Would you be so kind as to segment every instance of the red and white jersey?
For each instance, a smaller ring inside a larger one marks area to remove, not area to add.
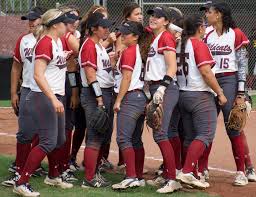
[[[18,39],[14,52],[14,56],[13,57],[16,62],[23,64],[22,77],[23,81],[21,86],[24,87],[29,88],[30,86],[30,81],[33,76],[33,63],[32,59],[33,55],[33,51],[36,44],[36,39],[33,34],[34,33],[31,33],[23,35]]]
[[[57,40],[57,42],[50,37],[46,35],[40,39],[35,48],[34,57],[35,61],[37,59],[43,59],[47,61],[47,67],[44,74],[47,81],[50,87],[54,94],[58,94],[64,96],[65,94],[65,82],[67,67],[66,62],[66,58],[64,54],[62,43],[60,39]],[[42,92],[38,86],[34,79],[33,79],[31,83],[31,90],[37,92]]]
[[[178,66],[177,77],[180,90],[187,91],[211,91],[210,87],[206,84],[199,70],[199,67],[203,66],[208,65],[214,66],[215,62],[208,47],[207,46],[204,42],[195,38],[189,38],[186,44],[185,51],[183,58],[180,52],[181,49],[179,44],[177,48],[177,61]],[[182,57],[184,61],[181,61]]]
[[[117,93],[119,93],[121,82],[123,77],[122,74],[122,70],[125,69],[132,71],[132,76],[130,85],[128,91],[131,91],[137,89],[143,89],[144,83],[141,79],[142,67],[142,61],[140,51],[138,43],[137,45],[134,45],[130,46],[123,51],[117,63],[117,68],[115,74],[115,86],[114,91]]]
[[[167,50],[170,51],[176,52],[176,42],[174,37],[169,31],[165,31],[161,33],[153,40],[153,41],[151,45],[147,60],[145,71],[145,81],[158,81],[163,79],[163,78],[166,74],[167,70],[167,66],[166,66],[163,52]]]
[[[220,37],[217,33],[215,29],[214,29],[208,33],[204,40],[207,44],[216,62],[216,64],[214,68],[214,73],[234,72],[238,71],[238,67],[235,52],[243,46],[249,44],[249,41],[245,35],[239,28],[234,28],[236,29],[229,28],[228,32],[224,32]]]
[[[96,44],[89,38],[87,38],[83,44],[80,50],[78,58],[79,63],[80,67],[80,71],[82,82],[83,87],[88,87],[87,79],[85,73],[84,69],[86,66],[90,66],[96,70],[96,78],[99,83],[101,88],[109,88],[114,86],[114,80],[112,68],[110,61],[109,55],[107,53],[106,49],[99,43],[100,44]]]

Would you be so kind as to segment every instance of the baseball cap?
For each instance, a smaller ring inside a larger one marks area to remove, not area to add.
[[[49,27],[55,24],[62,22],[66,24],[68,23],[71,24],[75,22],[76,20],[73,19],[68,17],[66,13],[64,14],[62,14],[56,18],[52,20],[47,24],[44,24],[48,27]]]
[[[169,14],[169,12],[167,8],[161,7],[154,7],[156,8],[147,10],[147,14],[149,15],[153,15],[154,14],[155,16],[161,18],[159,17],[163,17],[168,20],[170,19]]]
[[[32,21],[37,19],[42,17],[40,16],[43,15],[44,11],[39,7],[34,7],[36,8],[31,9],[27,15],[21,16],[21,20],[28,20]]]
[[[140,35],[139,36],[143,33],[143,27],[140,23],[132,21],[128,21],[126,22],[125,22],[117,28],[121,33],[127,35],[132,33],[136,35]]]
[[[70,12],[68,12],[67,15],[68,17],[75,20],[75,21],[83,19],[79,16],[77,16],[77,15]]]
[[[105,17],[104,15],[98,12],[96,12],[92,14],[88,17],[87,22],[87,28],[95,27],[100,26],[106,28],[107,28],[113,25],[114,23],[114,22],[106,18]]]
[[[199,9],[200,11],[204,11],[204,10],[208,9],[214,4],[222,3],[224,1],[222,0],[207,0],[204,5],[202,5]]]

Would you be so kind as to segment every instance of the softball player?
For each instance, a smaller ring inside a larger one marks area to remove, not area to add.
[[[83,87],[81,91],[81,103],[85,111],[87,124],[88,123],[91,115],[97,107],[104,108],[107,112],[109,116],[109,127],[105,134],[100,133],[96,130],[88,126],[86,138],[86,147],[84,151],[85,178],[82,184],[82,188],[97,187],[107,187],[110,183],[103,177],[97,178],[96,170],[102,157],[102,148],[105,144],[105,138],[112,133],[113,115],[112,99],[114,82],[112,68],[109,57],[105,48],[101,45],[100,41],[108,37],[109,31],[109,27],[114,23],[106,18],[102,13],[92,13],[87,20],[88,36],[81,47],[79,55],[79,63],[81,68],[80,70]],[[82,34],[87,30],[81,29]]]
[[[206,13],[206,17],[209,24],[215,28],[205,37],[205,41],[208,45],[216,62],[215,71],[215,75],[219,83],[228,99],[226,106],[218,106],[218,112],[221,110],[224,116],[224,121],[226,124],[234,102],[244,102],[246,74],[245,69],[248,64],[247,52],[245,47],[250,42],[245,35],[235,24],[232,18],[230,7],[225,3],[213,3]],[[226,128],[230,141],[231,141],[233,153],[237,168],[237,173],[235,177],[234,184],[235,185],[243,186],[248,184],[248,180],[245,174],[245,168],[244,170],[245,160],[244,147],[243,138],[240,131],[230,130]]]
[[[251,160],[251,158],[249,152],[249,148],[246,137],[244,131],[242,131],[241,134],[243,140],[244,146],[245,159],[246,175],[249,181],[255,182],[256,181],[256,177],[255,170],[253,167]],[[211,148],[211,146],[208,147],[210,148],[207,148],[203,156],[199,161],[198,165],[199,169],[199,171],[203,172],[204,176],[209,179],[208,166],[208,160]],[[205,13],[208,12],[209,8],[210,8],[212,3],[222,2],[216,0],[211,2],[210,1],[200,8],[200,11],[205,11]],[[212,25],[206,28],[206,35],[210,32],[214,30],[214,29]]]
[[[18,117],[19,128],[23,128],[24,120],[29,118],[26,115],[26,111],[24,111],[24,107],[25,99],[30,90],[29,85],[30,78],[32,77],[33,62],[32,61],[33,49],[36,43],[36,30],[37,26],[41,24],[41,16],[43,13],[42,9],[38,7],[34,7],[26,16],[22,16],[20,20],[28,20],[29,29],[29,33],[20,36],[16,44],[13,58],[14,58],[11,75],[11,96],[12,106],[16,114],[19,114]],[[29,153],[31,149],[32,140],[25,138],[22,133],[24,130],[20,129],[17,134],[16,155],[16,160],[15,164],[16,166],[14,170],[15,174],[5,181],[2,182],[2,185],[7,186],[13,186],[18,179],[22,171]],[[18,86],[21,75],[23,80],[21,86],[21,94],[19,99],[18,92]]]
[[[123,18],[124,22],[132,21],[142,23],[143,21],[142,9],[140,7],[137,3],[129,3],[123,10]],[[118,35],[117,40],[115,44],[115,52],[117,55],[118,57],[118,53],[123,50],[126,46],[122,44],[122,38],[121,36],[117,34]],[[121,171],[125,168],[125,165],[122,154],[122,152],[119,148],[119,160],[117,166],[120,172]],[[140,126],[136,129],[140,130],[144,130],[140,128],[143,126],[143,125],[145,117],[143,114],[140,118],[141,124],[139,124]],[[141,136],[137,136],[136,139],[141,139]],[[139,132],[134,132],[137,134],[139,134]]]
[[[215,103],[214,95],[211,91],[211,89],[216,93],[221,106],[228,102],[211,69],[214,66],[215,62],[206,44],[201,40],[205,33],[206,25],[201,16],[194,15],[187,18],[184,22],[184,29],[182,33],[181,44],[177,48],[178,68],[177,77],[180,89],[179,108],[181,113],[183,126],[184,130],[183,135],[184,135],[183,152],[185,152],[186,158],[182,171],[178,174],[177,179],[187,184],[200,188],[210,187],[208,183],[198,180],[193,173],[193,172],[198,160],[201,156],[206,148],[213,141],[215,134],[217,123],[217,111]]]
[[[30,117],[35,124],[35,128],[32,131],[36,131],[39,137],[39,145],[33,148],[29,154],[22,172],[21,176],[14,186],[14,193],[24,196],[39,196],[41,193],[33,191],[29,183],[30,176],[39,165],[46,155],[48,156],[49,166],[49,173],[44,182],[45,184],[58,186],[62,188],[70,188],[74,185],[64,182],[60,177],[59,179],[58,165],[60,158],[59,148],[65,141],[65,116],[64,112],[63,99],[65,92],[66,59],[69,53],[64,53],[60,37],[63,36],[66,31],[66,27],[64,23],[74,22],[61,11],[57,9],[50,9],[42,17],[42,25],[38,27],[38,36],[43,35],[35,47],[33,58],[34,73],[33,74],[34,78],[29,83],[30,91],[25,98],[24,109],[28,111]],[[22,138],[31,139],[31,121],[25,119],[23,123],[23,127]]]
[[[178,86],[176,82],[176,73],[177,69],[176,56],[176,42],[174,37],[171,33],[166,30],[170,22],[169,10],[164,7],[156,7],[153,9],[147,11],[147,14],[151,15],[149,21],[149,25],[153,32],[155,36],[155,38],[151,45],[147,60],[145,71],[145,80],[149,85],[149,89],[152,96],[153,94],[153,103],[162,103],[163,105],[164,112],[161,129],[159,131],[153,130],[153,136],[155,141],[158,145],[161,151],[163,158],[164,167],[164,171],[163,176],[167,181],[162,188],[161,188],[156,191],[160,193],[165,193],[172,192],[181,188],[181,184],[175,181],[176,177],[175,157],[174,154],[173,149],[168,137],[168,132],[169,124],[171,119],[172,113],[178,101],[179,95],[179,91]],[[173,101],[170,103],[169,101]]]
[[[141,36],[143,29],[142,23],[128,21],[119,26],[119,32],[121,33],[122,43],[126,47],[122,52],[117,64],[117,70],[115,73],[115,93],[117,94],[114,106],[114,110],[117,114],[117,143],[122,153],[124,161],[126,165],[126,178],[121,182],[112,186],[113,189],[124,189],[139,186],[145,186],[145,182],[142,176],[143,176],[144,157],[145,155],[142,141],[141,140],[141,135],[143,128],[143,121],[139,119],[144,113],[146,102],[146,98],[142,90],[144,84],[141,79],[141,75],[143,66],[138,43],[139,36]]]

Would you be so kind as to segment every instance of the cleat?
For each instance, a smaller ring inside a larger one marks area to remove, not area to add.
[[[18,181],[20,177],[20,176],[17,172],[14,174],[6,180],[1,183],[1,185],[8,187],[11,187],[15,185],[16,181]]]
[[[62,180],[63,179],[59,177],[53,178],[49,178],[48,176],[44,179],[44,183],[48,185],[53,186],[61,187],[63,189],[68,189],[73,187],[73,184],[69,183],[66,182]]]
[[[40,193],[39,192],[35,192],[29,184],[27,183],[28,184],[23,184],[18,186],[14,185],[14,187],[13,192],[19,195],[27,197],[36,197],[40,196]]]
[[[96,176],[90,181],[89,181],[85,179],[84,180],[82,183],[81,187],[86,189],[95,188],[101,188],[110,186],[110,184],[105,182],[101,180],[96,178]]]
[[[176,179],[186,184],[190,185],[194,188],[202,189],[206,189],[207,188],[207,184],[201,182],[200,180],[196,179],[196,177],[194,177],[193,173],[186,173],[180,172],[178,176],[177,175]]]
[[[63,181],[70,183],[77,181],[79,180],[75,177],[75,176],[73,172],[69,169],[65,171],[60,175]]]
[[[249,182],[256,182],[256,176],[255,169],[253,168],[247,168],[246,171],[246,176]]]
[[[248,184],[248,180],[244,173],[242,171],[238,171],[236,174],[235,179],[233,183],[234,186],[244,186]]]
[[[163,187],[157,190],[157,193],[171,193],[175,191],[180,190],[182,187],[180,183],[176,181],[172,180],[169,180]]]
[[[162,176],[159,176],[155,177],[155,178],[151,180],[147,180],[146,183],[151,186],[157,187],[162,186],[166,183],[166,181]]]
[[[138,187],[140,186],[140,183],[138,179],[136,178],[125,178],[124,180],[119,183],[112,185],[112,189],[116,190],[120,190],[129,188]]]

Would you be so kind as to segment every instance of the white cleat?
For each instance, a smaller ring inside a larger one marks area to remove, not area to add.
[[[26,197],[36,197],[40,196],[40,193],[38,192],[33,191],[32,187],[27,183],[28,184],[23,184],[18,186],[14,185],[14,187],[13,192],[19,195]]]
[[[146,186],[146,182],[145,179],[139,179],[140,186],[138,187],[145,187]]]
[[[157,177],[151,180],[147,180],[146,183],[151,186],[157,187],[162,186],[165,184],[166,180],[161,176],[157,176]]]
[[[73,187],[73,184],[69,183],[68,183],[64,181],[60,178],[58,177],[54,178],[50,178],[47,176],[44,181],[44,183],[48,185],[61,187],[63,189],[68,189]]]
[[[119,183],[112,185],[112,189],[117,190],[131,188],[135,187],[139,187],[140,185],[140,181],[136,178],[125,178],[124,180]]]
[[[244,173],[242,171],[238,171],[236,174],[235,179],[233,183],[233,185],[238,186],[244,186],[248,184],[248,180]]]
[[[210,179],[209,175],[210,177],[209,172],[209,170],[205,169],[203,172],[203,174],[205,178],[205,180],[209,180]]]
[[[182,168],[181,170],[176,169],[176,175],[177,177],[179,173],[182,172]]]
[[[171,193],[175,191],[180,190],[182,187],[180,183],[176,181],[172,180],[169,180],[163,187],[157,190],[157,193]]]
[[[186,173],[180,172],[178,176],[177,175],[176,179],[179,180],[184,183],[190,185],[199,189],[205,189],[207,188],[207,184],[201,182],[200,180],[196,179],[197,178],[193,176],[193,173]]]
[[[256,182],[256,176],[255,169],[253,168],[250,168],[246,169],[246,176],[249,182]]]
[[[210,184],[206,181],[205,177],[206,178],[204,174],[203,176],[203,174],[199,172],[198,175],[199,178],[202,183],[205,184],[206,188],[209,188],[210,186]]]

